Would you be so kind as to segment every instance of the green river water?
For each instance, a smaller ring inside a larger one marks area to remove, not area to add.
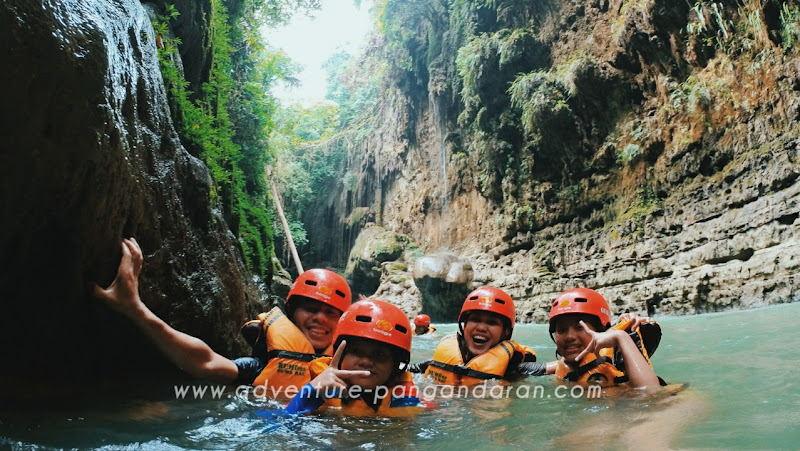
[[[173,394],[147,400],[102,398],[72,408],[53,398],[53,409],[48,411],[4,407],[0,413],[0,449],[265,449],[476,449],[587,448],[611,449],[664,447],[679,448],[797,449],[800,445],[800,385],[796,372],[800,367],[800,355],[796,351],[798,332],[794,321],[800,317],[800,302],[750,310],[682,317],[658,318],[665,334],[652,360],[657,373],[674,386],[657,396],[645,397],[630,390],[593,399],[558,384],[550,377],[530,378],[512,385],[509,392],[489,391],[482,397],[434,399],[438,406],[410,419],[349,418],[331,414],[266,420],[254,412],[279,405],[235,397],[233,386],[214,399],[209,391],[202,399],[193,399],[191,391],[180,400]],[[540,362],[554,358],[554,349],[545,325],[517,325],[513,338],[536,349]],[[415,337],[412,362],[431,357],[438,339]],[[456,328],[455,324],[439,325],[438,337]],[[431,387],[425,379],[416,379],[421,391]],[[158,388],[162,394],[174,392],[173,385]]]

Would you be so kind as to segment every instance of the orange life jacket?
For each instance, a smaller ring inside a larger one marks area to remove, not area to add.
[[[310,369],[310,362],[319,356],[307,338],[297,327],[279,308],[275,307],[267,313],[258,314],[258,320],[254,320],[245,324],[242,329],[243,334],[253,347],[253,356],[268,360],[267,365],[253,382],[253,386],[264,386],[266,395],[270,397],[285,397],[285,389],[290,386],[298,391],[316,375]],[[332,355],[332,349],[330,345],[321,355]]]
[[[598,383],[604,387],[611,386],[628,381],[627,377],[612,364],[610,358],[606,355],[610,350],[613,354],[613,349],[607,348],[600,351],[600,357],[592,353],[587,354],[582,360],[577,368],[571,368],[564,363],[564,358],[559,359],[555,374],[559,378],[563,380],[582,383]]]
[[[434,353],[433,360],[425,371],[425,376],[431,377],[435,383],[445,385],[475,385],[489,379],[503,379],[510,362],[515,353],[521,353],[521,361],[535,361],[535,353],[532,349],[520,345],[510,340],[503,341],[484,353],[474,357],[468,362],[464,364],[459,343],[459,335],[452,333],[441,340]]]
[[[650,320],[651,321],[641,323],[635,332],[628,332],[630,336],[648,363],[652,367],[650,358],[659,345],[662,334],[660,326],[656,321]],[[615,325],[614,328],[622,330],[626,330],[630,322],[628,321]],[[618,356],[614,356],[615,363],[617,363]]]
[[[599,356],[591,353],[584,357],[577,368],[572,368],[566,365],[563,358],[559,359],[556,371],[556,376],[564,380],[583,383],[590,382],[598,382],[603,386],[610,386],[627,382],[627,376],[624,372],[624,363],[616,348],[604,348],[599,351]],[[661,328],[656,321],[642,322],[637,329],[629,334],[649,365],[652,367],[650,356],[658,346],[661,336]],[[613,326],[615,329],[626,330],[631,322],[627,321]],[[666,384],[660,377],[662,385]]]
[[[336,409],[346,415],[363,417],[368,416],[405,417],[416,415],[429,406],[418,398],[417,389],[413,382],[412,375],[408,372],[403,372],[395,378],[394,383],[388,387],[387,395],[374,407],[369,405],[361,398],[349,400],[338,398],[327,398],[320,409]]]
[[[386,388],[386,392],[382,392],[382,397],[379,403],[374,406],[368,404],[361,398],[352,399],[332,398],[326,398],[319,410],[335,409],[346,415],[365,417],[370,416],[403,417],[415,415],[426,408],[433,407],[433,405],[420,400],[411,373],[404,371],[395,377],[391,384]],[[331,362],[331,357],[322,357],[312,361],[310,367],[311,371],[315,377],[327,369]],[[376,395],[364,394],[368,397]]]

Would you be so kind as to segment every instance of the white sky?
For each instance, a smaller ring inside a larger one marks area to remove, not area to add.
[[[321,67],[325,60],[339,49],[344,49],[353,54],[357,54],[364,42],[371,26],[367,3],[363,2],[358,10],[352,0],[322,0],[322,8],[315,13],[315,18],[311,19],[302,14],[297,14],[286,27],[263,32],[266,42],[273,47],[283,49],[294,62],[302,67],[302,72],[296,75],[302,84],[292,89],[282,83],[273,92],[283,103],[299,103],[306,105],[323,100],[326,92],[326,73]]]

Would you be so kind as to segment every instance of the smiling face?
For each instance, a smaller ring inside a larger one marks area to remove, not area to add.
[[[347,370],[365,370],[370,371],[370,376],[351,376],[348,381],[351,387],[357,385],[365,389],[373,389],[378,386],[387,384],[393,373],[398,366],[390,345],[372,340],[367,340],[348,337],[345,352],[340,364],[340,369]]]
[[[486,352],[498,344],[507,336],[509,329],[505,326],[501,316],[491,312],[479,311],[472,311],[468,315],[463,327],[464,338],[468,351],[474,356],[482,354]]]
[[[317,352],[323,351],[330,346],[333,339],[333,334],[337,325],[342,312],[335,308],[321,302],[309,299],[295,299],[292,301],[294,308],[292,315],[292,320],[308,339]]]
[[[588,345],[591,341],[591,337],[579,322],[583,320],[586,325],[591,328],[591,323],[592,317],[588,315],[573,314],[556,317],[553,337],[555,342],[558,354],[564,357],[566,364],[577,365],[575,359]]]

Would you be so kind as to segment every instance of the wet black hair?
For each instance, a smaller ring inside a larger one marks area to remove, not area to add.
[[[361,341],[373,341],[388,346],[392,354],[393,364],[394,362],[393,368],[392,377],[396,376],[406,370],[410,360],[410,353],[403,349],[389,343],[382,342],[368,338],[349,335],[340,335],[336,340],[333,347],[334,353],[343,340],[348,341],[342,356],[346,355],[351,344]],[[340,360],[339,366],[341,366],[341,362]]]
[[[286,299],[283,310],[288,318],[293,321],[293,315],[298,305],[299,304],[304,302],[309,301],[320,304],[324,306],[329,306],[334,309],[339,310],[335,307],[331,305],[321,301],[306,296],[298,295],[293,295]]]
[[[595,316],[584,313],[570,313],[568,314],[560,315],[549,322],[549,331],[551,338],[554,341],[555,324],[559,318],[567,316],[577,316],[579,315],[583,317],[582,320],[586,323],[592,326],[593,330],[597,332],[602,332],[608,329],[610,326],[605,326],[601,323],[599,318]]]

